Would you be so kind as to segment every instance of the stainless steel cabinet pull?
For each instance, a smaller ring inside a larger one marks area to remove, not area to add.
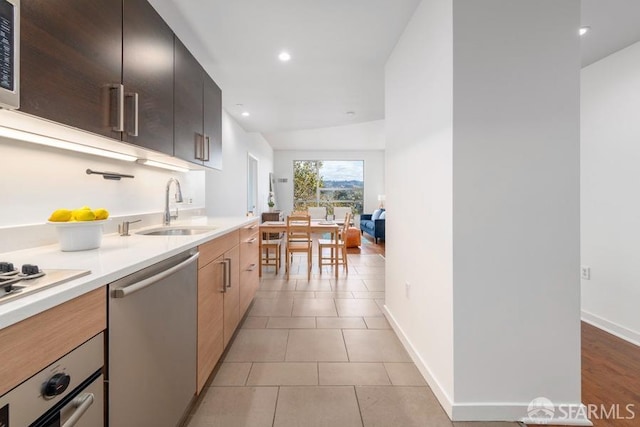
[[[254,271],[257,266],[257,264],[253,263],[249,265],[249,268],[247,268],[247,271]]]
[[[72,401],[72,405],[76,407],[75,411],[68,420],[64,423],[62,427],[71,427],[75,426],[89,408],[94,402],[95,398],[93,393],[86,393],[80,395]]]
[[[228,262],[228,266],[226,271],[227,275],[227,288],[231,288],[232,285],[231,280],[231,262],[232,260],[228,258],[227,258],[223,261]]]
[[[247,228],[250,230],[252,230],[258,227],[258,226],[257,224],[253,224],[253,225]]]
[[[195,151],[194,158],[197,160],[203,160],[204,156],[203,151],[204,138],[203,135],[196,133],[195,144]]]
[[[121,84],[114,84],[109,87],[116,90],[116,107],[117,123],[112,129],[117,132],[124,132],[124,86]]]
[[[210,137],[206,135],[204,135],[204,139],[203,144],[204,145],[203,150],[205,154],[204,155],[203,161],[209,161],[210,159]]]
[[[130,93],[125,96],[132,98],[133,118],[133,131],[129,131],[127,132],[129,135],[137,137],[139,128],[139,97],[138,93]]]
[[[248,240],[247,239],[247,243],[252,244],[256,242],[257,238],[255,237],[252,238]]]
[[[227,287],[230,287],[227,285],[228,271],[228,265],[226,261],[228,260],[224,259],[221,263],[223,266],[223,286],[221,291],[222,293],[226,293]]]
[[[196,253],[184,261],[162,272],[128,286],[113,290],[112,295],[115,298],[123,298],[133,293],[141,290],[169,276],[197,260],[200,253]]]

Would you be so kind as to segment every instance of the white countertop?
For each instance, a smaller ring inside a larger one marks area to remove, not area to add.
[[[135,234],[138,230],[130,230],[131,236],[122,237],[117,234],[108,234],[103,236],[101,247],[93,250],[74,252],[62,252],[57,244],[0,254],[0,260],[14,263],[18,266],[26,263],[36,264],[42,269],[72,269],[91,270],[90,274],[56,286],[0,304],[0,329],[13,324],[91,291],[130,274],[239,228],[259,219],[255,217],[236,217],[218,218],[196,217],[189,220],[172,222],[171,226],[199,226],[216,227],[214,230],[192,236],[147,236]],[[161,226],[147,227],[145,228],[157,228]]]

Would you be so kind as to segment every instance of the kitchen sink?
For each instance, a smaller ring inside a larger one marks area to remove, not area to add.
[[[186,226],[182,227],[164,227],[151,229],[140,231],[136,234],[142,235],[151,236],[188,236],[201,234],[206,233],[212,231],[216,229],[216,227],[193,227]]]

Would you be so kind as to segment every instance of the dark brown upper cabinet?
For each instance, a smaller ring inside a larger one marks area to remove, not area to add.
[[[125,120],[123,140],[144,147],[167,154],[173,155],[174,50],[174,36],[172,30],[146,0],[124,0],[123,11],[122,82],[124,89],[124,111]]]
[[[222,165],[221,138],[221,91],[185,46],[176,37],[175,42],[175,91],[174,116],[175,120],[174,155],[182,159],[205,166],[220,169]]]
[[[196,60],[175,36],[170,28],[146,0],[21,0],[21,111],[40,117],[184,159],[208,167],[221,168],[221,91]]]
[[[121,83],[122,28],[122,0],[103,0],[97,1],[75,0],[21,0],[21,111],[108,137],[119,139],[121,134],[113,130],[111,122],[111,86]]]
[[[208,156],[203,163],[205,166],[218,169],[222,169],[222,125],[221,121],[222,115],[222,94],[221,90],[209,75],[205,73],[204,80],[204,130],[206,146],[208,152]]]
[[[201,164],[204,153],[203,106],[203,79],[204,71],[198,62],[179,39],[175,38],[175,82],[174,91],[175,95],[174,112],[174,156],[195,163]]]

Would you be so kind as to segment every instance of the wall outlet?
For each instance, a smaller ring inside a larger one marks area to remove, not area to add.
[[[405,294],[408,299],[410,296],[410,290],[411,286],[409,282],[405,282]]]
[[[590,280],[591,273],[590,268],[589,266],[581,266],[581,279],[588,280]]]

